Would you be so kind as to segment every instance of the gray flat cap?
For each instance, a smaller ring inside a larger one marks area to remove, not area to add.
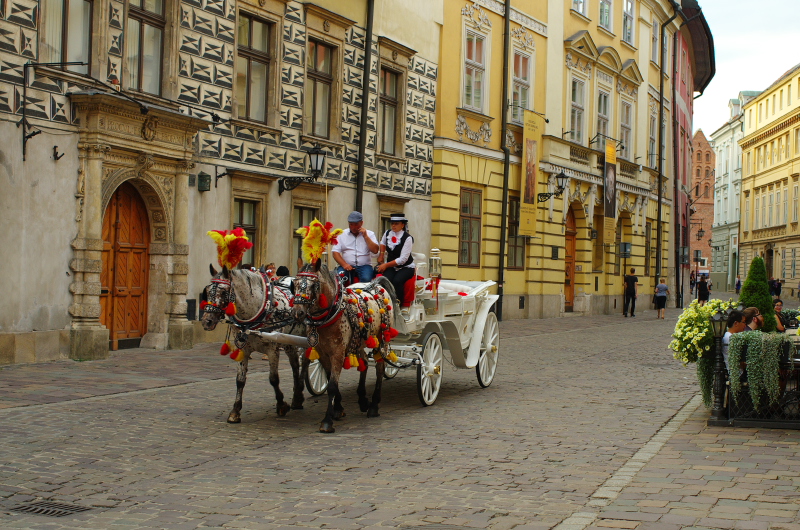
[[[363,221],[363,216],[360,212],[356,211],[354,211],[349,214],[348,219],[347,218],[348,223],[355,223]]]

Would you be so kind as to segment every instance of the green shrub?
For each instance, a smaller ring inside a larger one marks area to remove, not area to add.
[[[772,296],[769,293],[769,288],[767,275],[763,259],[759,257],[755,257],[752,262],[745,281],[740,292],[739,302],[746,307],[757,307],[764,318],[764,325],[761,331],[768,332],[776,331],[776,318],[774,313]]]

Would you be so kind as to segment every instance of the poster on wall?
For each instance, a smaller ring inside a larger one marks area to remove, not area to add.
[[[616,141],[606,138],[605,143],[604,189],[604,242],[608,244],[615,241],[616,233],[616,182],[617,164]]]
[[[544,118],[531,111],[525,110],[524,117],[523,150],[521,184],[520,220],[519,235],[524,236],[534,236],[536,232],[536,224],[538,203],[537,199],[539,175],[539,157],[544,126]]]

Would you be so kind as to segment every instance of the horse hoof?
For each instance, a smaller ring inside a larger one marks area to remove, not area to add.
[[[304,406],[303,408],[302,402],[301,404],[294,404],[294,402],[291,406],[291,409],[294,410],[303,410]]]
[[[335,428],[333,427],[332,423],[326,422],[322,422],[320,425],[319,432],[324,433],[333,433],[335,432]]]
[[[370,405],[369,401],[365,398],[363,398],[358,401],[361,412],[367,412],[369,409]]]
[[[284,403],[281,404],[277,406],[277,413],[279,417],[284,417],[289,412],[290,408],[290,406],[284,402]]]
[[[333,417],[334,420],[340,420],[346,416],[345,412],[342,408],[341,410],[334,410]]]
[[[377,406],[375,407],[370,407],[367,413],[367,417],[370,418],[375,417],[379,417],[380,415],[379,411]]]
[[[227,420],[227,423],[239,423],[241,422],[240,415],[239,413],[231,412]]]

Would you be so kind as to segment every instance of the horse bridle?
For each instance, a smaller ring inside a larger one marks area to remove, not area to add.
[[[207,300],[201,303],[201,311],[208,313],[220,313],[224,314],[228,305],[235,302],[235,294],[230,280],[220,279],[211,279],[211,286],[207,290],[207,298],[215,299],[218,285],[228,285],[230,288],[227,293],[225,303],[218,305]]]
[[[336,296],[329,306],[321,308],[320,312],[316,314],[312,314],[309,308],[306,313],[306,324],[315,327],[324,327],[329,325],[339,318],[344,307],[344,276],[339,276],[334,280],[337,285]],[[298,283],[294,297],[294,305],[299,305],[310,306],[314,301],[319,299],[319,295],[321,280],[318,273],[304,272],[297,273]]]

